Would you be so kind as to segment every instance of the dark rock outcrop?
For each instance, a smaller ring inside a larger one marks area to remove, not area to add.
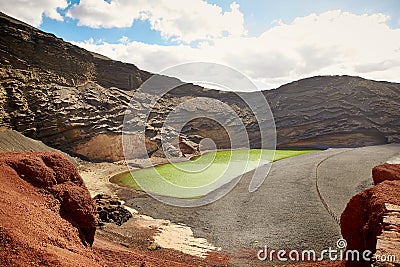
[[[82,242],[89,245],[93,244],[96,227],[95,210],[95,205],[75,166],[60,153],[44,152],[40,153],[0,153],[0,159],[1,169],[10,169],[15,172],[14,179],[22,179],[34,186],[42,192],[46,192],[55,198],[60,204],[60,215],[78,229]]]
[[[347,240],[347,250],[355,250],[359,252],[361,261],[348,261],[345,266],[371,266],[371,262],[362,261],[362,253],[367,250],[371,251],[375,255],[389,257],[394,255],[397,260],[395,263],[387,262],[376,263],[376,266],[399,266],[400,262],[400,219],[399,215],[400,203],[400,179],[392,179],[395,172],[400,173],[400,169],[399,165],[387,166],[390,164],[386,164],[375,167],[373,173],[376,184],[373,188],[368,189],[356,195],[350,200],[341,216],[341,229],[343,237]],[[390,172],[382,172],[376,170],[388,170],[389,168]]]
[[[106,223],[114,223],[120,226],[124,223],[128,221],[132,216],[131,212],[124,208],[118,198],[103,194],[97,194],[94,198],[97,208],[97,212],[98,222],[99,226],[103,226],[105,222]]]
[[[0,125],[16,130],[31,138],[38,139],[52,147],[93,160],[105,160],[116,161],[124,159],[121,134],[126,109],[138,87],[153,74],[138,69],[135,65],[115,61],[70,44],[51,34],[45,33],[0,13]],[[358,77],[342,76],[323,76],[300,80],[263,93],[271,106],[277,129],[277,145],[282,148],[297,147],[319,148],[336,147],[352,147],[399,142],[400,84],[366,80]],[[154,89],[176,84],[181,84],[164,97],[151,111],[149,118],[142,118],[153,96],[149,94],[135,95],[131,105],[138,115],[132,124],[145,124],[146,133],[140,132],[133,135],[133,143],[145,141],[150,154],[160,155],[160,131],[166,116],[181,103],[195,97],[207,97],[223,101],[236,112],[247,130],[251,147],[260,147],[261,142],[258,124],[251,109],[234,93],[208,89],[190,84],[184,84],[173,78],[162,77]],[[185,141],[181,148],[190,149],[185,144],[207,138],[213,139],[218,148],[229,148],[230,141],[222,127],[206,118],[198,118],[186,124],[178,137]],[[237,131],[238,125],[232,122],[230,114],[221,114],[222,110],[198,101],[191,112],[224,118],[223,124]],[[246,93],[249,98],[256,97],[253,93]],[[133,157],[144,157],[139,152]],[[266,107],[260,106],[255,110],[262,110]]]

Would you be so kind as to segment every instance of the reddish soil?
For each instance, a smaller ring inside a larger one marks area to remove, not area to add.
[[[3,153],[0,162],[1,169],[9,175],[14,177],[2,178],[15,183],[16,178],[22,179],[37,189],[41,189],[40,193],[52,196],[60,203],[59,214],[70,223],[78,230],[82,242],[92,245],[96,228],[95,206],[83,181],[74,165],[59,153],[37,153],[33,154],[21,153]]]
[[[136,266],[206,266],[207,264],[204,260],[171,250],[165,249],[150,251],[143,248],[127,248],[101,237],[97,237],[91,248],[90,246],[95,231],[91,232],[94,221],[94,204],[74,165],[60,154],[56,153],[0,153],[0,266]]]

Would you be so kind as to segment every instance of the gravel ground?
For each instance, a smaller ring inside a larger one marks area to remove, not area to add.
[[[340,227],[335,219],[341,212],[352,195],[368,187],[371,183],[371,168],[384,162],[400,152],[400,145],[383,145],[352,149],[330,149],[325,151],[308,154],[275,162],[267,178],[257,192],[249,193],[248,188],[252,173],[245,174],[234,189],[222,199],[205,206],[194,208],[186,208],[174,207],[161,203],[147,196],[141,196],[131,199],[125,199],[127,205],[155,218],[169,219],[173,222],[186,224],[192,228],[195,236],[204,237],[215,246],[222,247],[223,251],[237,256],[237,263],[246,265],[252,262],[257,263],[257,256],[241,259],[239,251],[244,248],[253,249],[266,245],[270,248],[287,250],[296,249],[313,249],[317,251],[331,247],[335,249],[337,240],[341,237]],[[317,183],[320,194],[318,194]]]

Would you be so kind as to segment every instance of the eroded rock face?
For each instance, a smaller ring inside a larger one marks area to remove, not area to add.
[[[82,240],[90,245],[92,245],[94,241],[95,231],[96,222],[93,217],[94,213],[94,207],[93,202],[88,191],[85,187],[76,186],[73,182],[68,181],[62,184],[58,184],[50,188],[50,192],[60,201],[61,207],[61,216],[70,222],[74,226],[79,229],[80,235]]]
[[[60,153],[46,152],[39,152],[35,153],[0,153],[0,161],[1,169],[8,169],[14,173],[13,179],[22,179],[32,185],[39,190],[43,190],[59,201],[60,216],[70,222],[78,231],[82,242],[89,245],[93,244],[96,226],[95,213],[95,205],[75,166]]]
[[[172,84],[181,84],[169,93],[154,106],[147,121],[145,115],[157,90],[148,94],[139,94],[137,90],[152,74],[139,69],[134,65],[111,60],[103,56],[94,54],[4,15],[0,14],[0,121],[0,125],[16,130],[31,138],[39,139],[49,146],[94,160],[119,160],[124,157],[120,144],[125,112],[129,103],[135,112],[135,117],[129,120],[129,124],[146,127],[146,132],[135,132],[149,147],[149,154],[161,155],[160,135],[164,120],[178,105],[195,97],[213,98],[226,103],[240,118],[240,122],[233,122],[231,114],[198,99],[185,112],[204,114],[204,118],[199,118],[186,124],[177,138],[182,138],[184,153],[174,153],[179,157],[190,149],[185,144],[192,142],[198,143],[203,138],[212,138],[218,148],[229,148],[231,144],[223,128],[216,123],[210,123],[209,118],[215,116],[222,118],[222,124],[234,132],[241,132],[240,126],[244,125],[249,137],[243,139],[242,148],[248,140],[251,147],[256,148],[261,146],[259,126],[250,108],[234,93],[208,89],[190,84],[185,84],[173,78],[165,77],[159,80],[158,88],[168,87]],[[271,106],[277,129],[277,147],[307,147],[311,148],[352,147],[399,142],[400,84],[371,81],[356,77],[342,76],[324,76],[300,80],[263,93]],[[251,93],[246,93],[249,98],[259,97]],[[261,112],[265,107],[252,107]]]
[[[344,76],[323,76],[304,79],[282,86],[276,90],[266,91],[266,96],[270,103],[278,130],[278,142],[283,146],[296,146],[301,145],[315,147],[339,147],[362,146],[395,142],[400,142],[399,130],[400,126],[399,121],[394,118],[399,115],[399,97],[398,93],[400,89],[399,84],[366,80],[358,77]],[[382,107],[381,103],[385,103]]]
[[[366,249],[377,255],[396,255],[397,259],[400,259],[400,232],[399,221],[389,219],[396,218],[396,210],[393,211],[393,207],[400,206],[400,179],[394,179],[393,173],[400,171],[400,166],[396,165],[389,166],[389,164],[384,164],[374,168],[373,177],[376,184],[373,188],[368,189],[356,195],[350,200],[341,216],[341,229],[343,237],[348,241],[347,250],[358,250],[361,256]],[[345,266],[370,266],[371,262],[355,262],[349,261]],[[394,265],[380,265],[378,266],[395,266]]]
[[[72,153],[80,154],[75,150],[78,145],[84,146],[90,139],[98,135],[110,135],[111,138],[121,133],[123,116],[127,105],[135,89],[151,75],[147,72],[142,71],[132,64],[127,64],[111,60],[91,53],[74,45],[67,43],[51,34],[50,35],[0,13],[0,31],[2,37],[0,41],[0,125],[16,130],[32,138],[41,140],[48,145]],[[104,157],[110,160],[114,159],[116,151]],[[103,154],[93,159],[104,160]]]
[[[383,229],[381,234],[377,238],[376,250],[375,255],[375,259],[379,260],[374,266],[385,267],[400,266],[400,206],[386,203],[385,207],[386,209],[385,214],[383,218]]]
[[[78,154],[83,155],[88,158],[95,161],[120,161],[125,159],[129,159],[142,158],[153,152],[157,150],[159,146],[159,143],[144,136],[140,134],[125,135],[125,141],[123,139],[121,134],[117,135],[107,134],[100,134],[92,137],[85,143],[80,144],[76,146],[73,150],[73,152]],[[139,142],[143,142],[146,144],[147,152],[143,152],[136,149],[139,145]],[[123,142],[129,142],[129,146],[131,149],[127,154],[125,158]]]

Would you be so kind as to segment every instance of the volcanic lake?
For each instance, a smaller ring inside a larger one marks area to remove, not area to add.
[[[245,150],[229,150],[206,153],[191,160],[181,162],[164,164],[152,167],[125,172],[114,176],[110,181],[119,185],[137,190],[144,190],[149,193],[180,198],[194,198],[204,196],[222,185],[243,174],[271,162],[316,151],[319,150],[275,150],[247,149]]]

